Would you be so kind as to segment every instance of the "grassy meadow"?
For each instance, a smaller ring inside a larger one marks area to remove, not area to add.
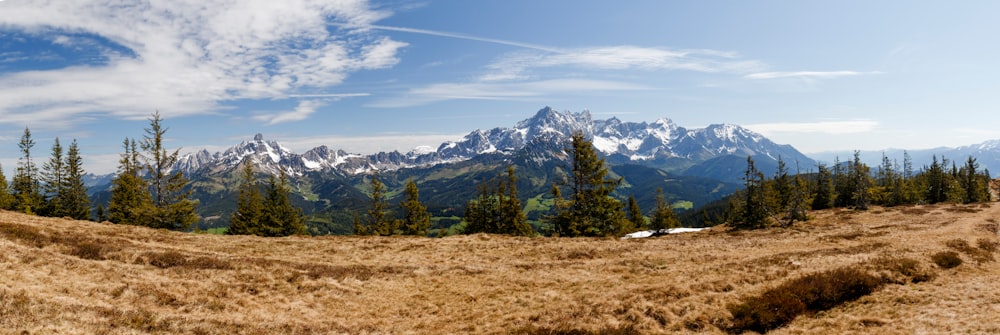
[[[1000,204],[962,206],[949,205],[876,208],[868,211],[830,210],[810,213],[812,220],[785,228],[733,232],[720,227],[701,232],[635,240],[576,238],[528,238],[486,235],[452,236],[440,239],[405,237],[305,237],[267,238],[184,233],[0,212],[0,333],[121,334],[143,333],[240,334],[298,333],[397,334],[485,333],[504,334],[559,334],[732,333],[764,331],[775,334],[825,334],[1000,333],[1000,266],[995,260],[999,243]],[[778,320],[766,325],[752,323],[764,320]]]

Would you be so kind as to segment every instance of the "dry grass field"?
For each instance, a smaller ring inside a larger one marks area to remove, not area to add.
[[[879,280],[875,291],[824,310],[808,310],[771,334],[847,334],[1000,333],[1000,265],[996,261],[1000,204],[966,206],[944,205],[875,209],[865,212],[835,210],[810,213],[813,220],[787,228],[732,232],[719,228],[701,232],[638,240],[534,238],[481,235],[440,238],[316,237],[265,238],[201,235],[29,216],[0,211],[0,333],[59,333],[99,334],[158,333],[232,334],[313,333],[379,334],[499,333],[558,334],[618,333],[721,333],[738,331],[730,308],[755,297],[763,297],[804,276],[840,269],[852,269]],[[951,251],[963,262],[952,269],[937,265],[933,259]]]

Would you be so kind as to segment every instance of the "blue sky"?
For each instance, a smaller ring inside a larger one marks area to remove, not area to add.
[[[32,155],[47,159],[53,138],[79,141],[88,172],[113,172],[124,137],[141,137],[149,114],[158,109],[169,127],[168,144],[188,152],[199,149],[220,150],[262,133],[299,153],[321,144],[361,153],[407,149],[453,140],[474,129],[513,125],[545,106],[577,112],[587,109],[600,119],[614,116],[627,121],[652,121],[664,116],[689,129],[715,123],[737,123],[806,152],[959,146],[1000,138],[1000,76],[999,2],[827,1],[399,1],[327,0],[69,1],[0,0],[0,161],[9,175],[18,160],[17,140],[28,126],[37,142]]]

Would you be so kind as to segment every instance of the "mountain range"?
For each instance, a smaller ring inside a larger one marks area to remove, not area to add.
[[[371,174],[376,173],[389,189],[389,196],[397,197],[407,180],[413,179],[420,189],[421,199],[435,216],[434,229],[447,229],[460,220],[465,203],[476,196],[477,185],[497,177],[510,165],[517,168],[518,188],[530,220],[536,221],[550,210],[552,185],[567,182],[570,163],[564,149],[569,147],[572,133],[583,132],[608,164],[611,176],[621,178],[622,183],[614,196],[624,199],[634,195],[642,208],[652,209],[657,189],[662,189],[666,198],[680,208],[696,207],[719,199],[737,190],[749,156],[753,156],[759,169],[766,172],[773,171],[778,159],[810,166],[816,163],[789,145],[779,145],[759,134],[737,125],[719,124],[687,129],[664,117],[652,122],[625,122],[616,118],[596,119],[587,111],[575,113],[547,107],[512,126],[472,131],[459,140],[442,143],[436,148],[418,148],[405,153],[396,151],[371,154],[356,154],[321,146],[302,153],[295,153],[261,134],[221,152],[201,151],[182,156],[173,168],[184,173],[192,181],[193,195],[200,202],[201,228],[228,226],[228,217],[235,207],[239,165],[250,161],[261,174],[284,172],[290,178],[296,204],[309,218],[310,231],[314,233],[349,233],[353,214],[364,211]],[[108,196],[108,186],[93,187],[96,203],[105,202]]]
[[[281,170],[292,176],[301,176],[310,172],[324,172],[342,175],[353,175],[378,171],[391,171],[408,168],[426,167],[469,160],[480,155],[497,153],[511,155],[522,150],[532,151],[538,147],[567,146],[572,132],[581,131],[593,142],[596,149],[610,161],[619,164],[629,163],[654,166],[670,171],[680,171],[715,158],[733,155],[742,157],[753,156],[812,163],[810,159],[789,145],[779,145],[759,134],[737,125],[727,124],[711,125],[705,128],[687,129],[664,117],[651,123],[624,122],[616,118],[595,121],[587,110],[579,113],[563,112],[547,107],[540,110],[531,118],[518,122],[513,128],[499,127],[484,131],[476,129],[459,140],[442,143],[436,150],[418,148],[406,153],[395,151],[365,155],[349,153],[324,146],[317,147],[300,154],[293,153],[275,141],[268,141],[260,134],[222,152],[211,153],[206,150],[182,156],[174,168],[190,175],[229,171],[249,157],[264,171],[275,173]]]

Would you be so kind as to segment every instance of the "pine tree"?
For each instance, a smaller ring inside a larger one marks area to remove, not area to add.
[[[982,189],[986,187],[989,184],[984,184],[979,171],[979,165],[975,157],[969,156],[960,173],[961,186],[965,191],[963,202],[966,203],[974,203],[987,201],[989,198],[983,198],[984,193]]]
[[[766,227],[769,215],[769,206],[767,206],[765,186],[766,181],[763,173],[756,169],[752,157],[747,156],[747,169],[745,173],[742,207],[739,211],[738,221],[734,222],[735,227],[747,229],[756,229]]]
[[[931,204],[947,201],[948,187],[948,181],[943,166],[944,164],[938,162],[936,155],[932,156],[932,165],[923,173],[926,185],[927,185],[925,197],[926,201]]]
[[[794,177],[792,177],[791,192],[788,205],[785,212],[785,226],[789,226],[796,221],[805,221],[808,219],[806,201],[807,203],[808,184],[801,174],[797,166],[797,171]]]
[[[504,222],[504,229],[498,233],[505,234],[510,234],[522,236],[530,236],[534,235],[534,230],[527,222],[527,218],[523,211],[523,207],[520,201],[516,185],[517,181],[514,166],[508,166],[507,170],[506,187],[506,194],[499,194],[507,199],[500,206],[501,217]]]
[[[9,210],[13,208],[13,199],[9,191],[9,185],[7,180],[3,172],[2,164],[0,165],[0,210]]]
[[[570,198],[566,204],[566,208],[559,210],[550,220],[558,236],[608,236],[620,233],[626,219],[620,201],[611,197],[611,193],[621,183],[621,179],[611,179],[607,177],[608,171],[604,164],[604,160],[599,158],[596,150],[590,141],[586,139],[582,132],[577,131],[572,136],[572,147],[566,150],[572,160],[572,181]]]
[[[861,162],[860,157],[860,151],[855,151],[854,155],[854,159],[851,164],[850,173],[850,180],[852,199],[852,204],[855,209],[862,210],[867,210],[870,203],[868,192],[870,185],[869,167]]]
[[[830,208],[833,206],[834,195],[833,192],[833,177],[830,171],[825,164],[821,163],[817,166],[816,184],[813,193],[813,198],[811,206],[812,210],[818,210]]]
[[[304,216],[302,215],[301,210],[293,206],[291,203],[287,177],[282,170],[278,179],[272,175],[269,179],[261,220],[262,231],[260,235],[265,236],[285,236],[305,234]]]
[[[791,178],[786,164],[779,155],[777,162],[778,163],[772,183],[773,187],[773,192],[768,192],[770,196],[770,205],[772,213],[781,213],[787,211],[791,197],[792,189],[793,187]]]
[[[179,149],[169,154],[163,145],[164,135],[168,129],[161,125],[162,120],[158,111],[150,117],[150,127],[145,129],[145,134],[141,146],[145,154],[144,164],[149,177],[149,183],[152,191],[153,207],[148,209],[151,215],[148,225],[155,228],[163,228],[175,230],[185,230],[200,219],[195,212],[197,203],[189,199],[191,191],[186,189],[189,182],[180,171],[170,173],[171,167],[178,161]]]
[[[534,235],[534,231],[528,223],[519,198],[517,194],[515,170],[513,166],[508,166],[506,179],[495,178],[490,181],[484,180],[479,186],[479,195],[477,199],[471,200],[466,204],[466,209],[464,219],[466,226],[463,233],[470,234],[481,233],[529,236]]]
[[[427,207],[422,204],[419,199],[419,190],[411,177],[405,187],[404,193],[406,200],[400,203],[400,209],[404,216],[399,225],[402,229],[403,235],[411,235],[426,236],[430,228],[430,214],[427,210]]]
[[[46,201],[44,208],[40,213],[45,216],[56,217],[60,217],[65,216],[63,195],[67,192],[64,191],[64,171],[65,173],[63,154],[63,150],[58,138],[55,138],[50,159],[48,162],[43,163],[41,171],[41,181],[43,186],[44,196]]]
[[[65,160],[63,178],[64,185],[60,188],[63,192],[61,196],[63,209],[66,216],[79,220],[88,220],[91,218],[90,207],[90,201],[83,178],[85,172],[82,166],[82,162],[77,141],[75,139],[70,143]]]
[[[661,188],[658,188],[654,212],[650,224],[650,228],[658,231],[663,229],[667,229],[680,227],[680,222],[674,213],[673,208],[666,200]]]
[[[387,236],[396,234],[396,221],[391,219],[385,194],[385,186],[378,178],[377,173],[373,173],[371,180],[370,206],[367,212],[367,216],[368,220],[359,225],[360,230],[356,228],[356,234],[363,235],[372,235]]]
[[[37,168],[31,158],[31,150],[35,143],[31,137],[31,131],[26,127],[18,146],[22,153],[11,188],[12,187],[15,205],[14,209],[21,212],[32,214],[41,209],[43,198],[41,192],[41,186],[39,181]]]
[[[637,230],[643,230],[647,227],[646,219],[641,210],[634,196],[630,194],[627,206],[627,217],[633,228]]]
[[[96,211],[96,221],[99,222],[103,222],[107,220],[107,214],[106,216],[104,205],[99,203],[97,206]]]
[[[499,230],[498,223],[499,212],[496,194],[495,190],[490,187],[491,183],[484,179],[477,188],[479,192],[477,198],[467,202],[463,220],[466,224],[463,233],[467,234],[486,233],[492,233]]]
[[[147,209],[152,208],[153,204],[148,189],[148,185],[141,175],[143,169],[139,160],[139,154],[136,142],[126,138],[123,144],[124,152],[121,156],[117,173],[112,182],[111,196],[106,210],[107,220],[117,224],[140,225],[147,225],[149,217]]]
[[[230,235],[260,235],[261,233],[264,199],[261,193],[251,162],[248,159],[244,161],[239,189],[239,194],[236,211],[231,215],[230,226],[226,233]]]

